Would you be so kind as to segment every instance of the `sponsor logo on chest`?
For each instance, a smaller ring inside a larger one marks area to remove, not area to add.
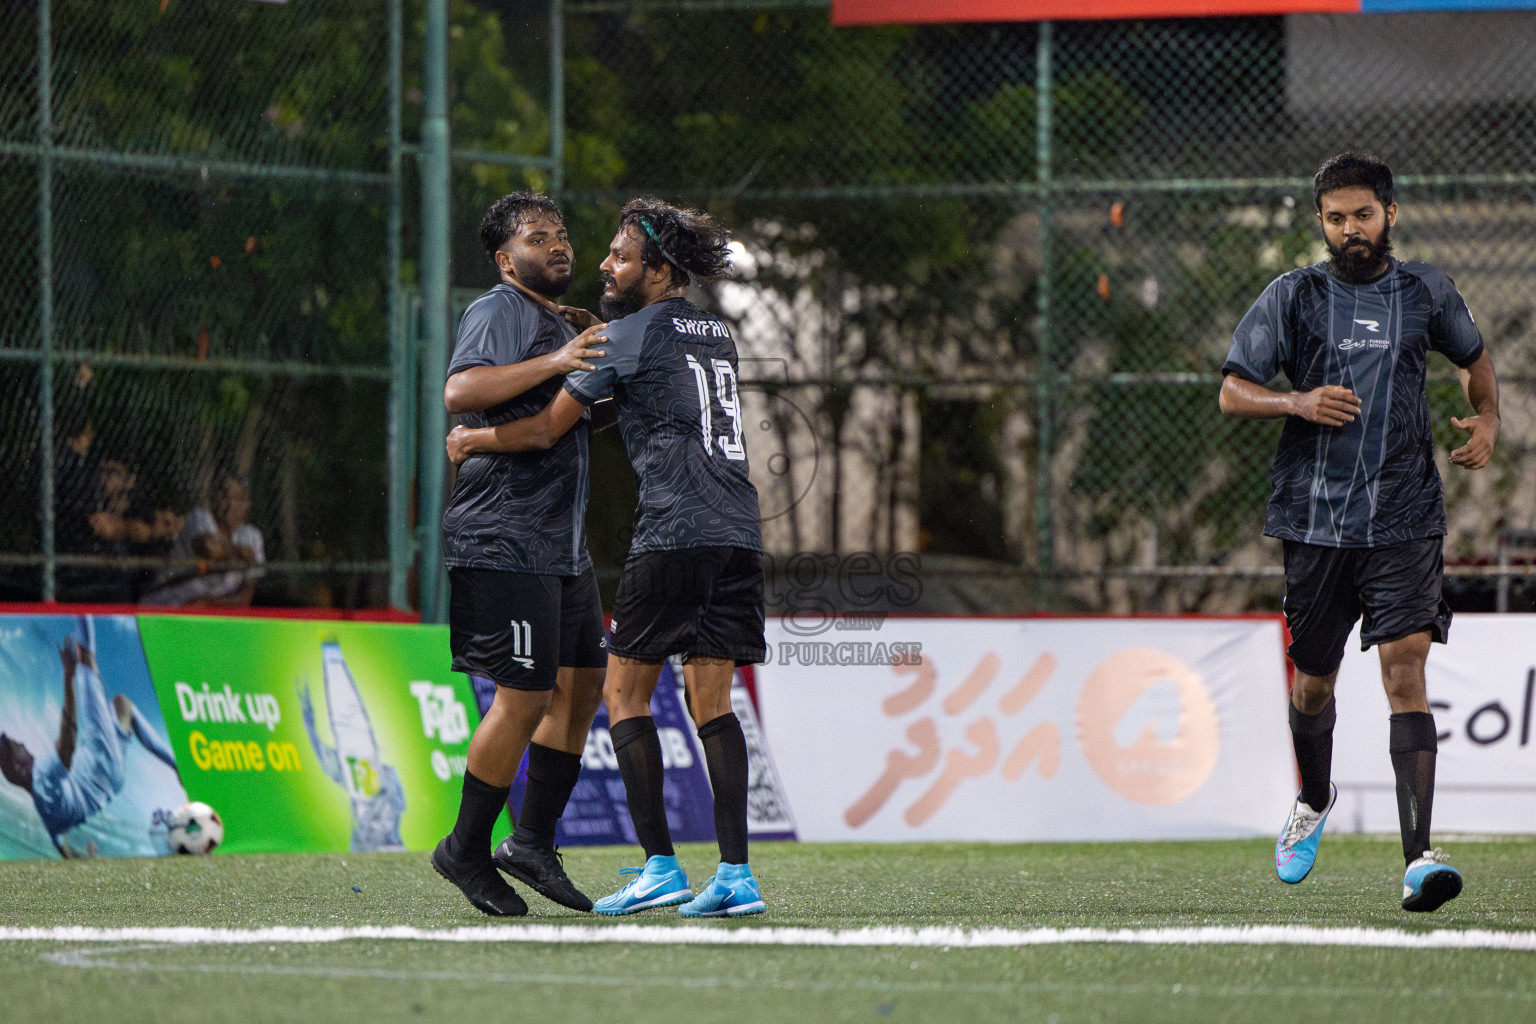
[[[1382,350],[1390,347],[1390,339],[1380,336],[1380,322],[1376,320],[1364,319],[1353,319],[1352,324],[1364,327],[1371,336],[1341,339],[1338,344],[1338,348],[1342,351],[1349,351],[1357,349],[1373,349]]]

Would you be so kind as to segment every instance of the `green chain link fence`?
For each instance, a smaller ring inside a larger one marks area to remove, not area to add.
[[[1447,468],[1452,582],[1463,608],[1532,602],[1517,549],[1513,577],[1497,577],[1500,546],[1534,525],[1530,280],[1536,267],[1536,91],[1525,71],[1536,57],[1536,15],[1269,18],[834,29],[818,0],[572,0],[549,7],[458,1],[449,38],[453,278],[458,304],[495,281],[474,236],[481,210],[522,183],[558,193],[577,247],[576,303],[596,306],[596,269],[623,201],[642,192],[710,208],[742,243],[738,274],[706,295],[736,326],[749,388],[748,436],[777,574],[868,550],[879,564],[913,553],[929,610],[1230,611],[1278,606],[1278,548],[1258,535],[1277,424],[1227,422],[1216,409],[1219,369],[1233,325],[1269,279],[1320,254],[1309,175],[1329,153],[1368,147],[1391,162],[1401,181],[1397,252],[1445,266],[1468,298],[1502,374],[1505,425],[1494,465],[1476,476]],[[134,464],[140,508],[185,511],[225,464],[247,473],[272,564],[258,598],[275,602],[408,603],[417,425],[442,413],[417,401],[414,127],[421,115],[419,9],[372,0],[170,0],[129,6],[38,0],[0,27],[0,438],[8,499],[0,509],[0,567],[10,596],[78,597],[103,560],[150,573],[155,556],[93,551],[81,528],[101,485],[69,460],[83,437]],[[596,445],[589,545],[610,582],[625,553],[633,484],[615,436]],[[1451,367],[1431,364],[1440,447],[1452,447],[1448,416],[1464,411]],[[1454,74],[1410,73],[1427,39],[1460,55]]]
[[[1235,610],[1278,607],[1279,545],[1259,536],[1277,423],[1227,422],[1216,409],[1220,368],[1235,322],[1273,276],[1321,257],[1309,181],[1321,159],[1343,148],[1370,148],[1391,161],[1401,183],[1398,253],[1442,264],[1457,280],[1483,327],[1503,379],[1505,426],[1495,464],[1477,476],[1446,467],[1453,588],[1462,607],[1492,607],[1501,536],[1534,524],[1529,282],[1536,263],[1535,93],[1523,71],[1536,56],[1536,17],[1519,13],[1489,19],[1311,17],[832,29],[820,4],[565,4],[572,58],[593,62],[589,76],[570,76],[570,122],[617,140],[622,170],[609,188],[571,186],[566,203],[584,211],[644,190],[705,205],[730,223],[752,257],[750,276],[715,288],[715,302],[736,320],[743,353],[764,368],[759,443],[778,463],[753,456],[767,508],[792,507],[766,524],[775,552],[917,551],[933,609]],[[1435,357],[1432,395],[1442,452],[1454,445],[1449,416],[1467,413],[1449,364]],[[1367,45],[1380,36],[1460,54],[1454,75],[1409,75],[1402,46]],[[1518,577],[1515,603],[1531,601]]]
[[[269,603],[384,604],[388,598],[386,431],[391,384],[391,262],[398,260],[399,221],[389,213],[399,174],[390,157],[392,67],[400,67],[387,6],[374,0],[281,4],[186,0],[103,4],[76,0],[10,4],[0,41],[0,399],[4,593],[13,598],[126,601],[139,597],[162,570],[183,515],[210,504],[224,472],[246,477],[269,562],[261,593]],[[101,527],[104,512],[141,525],[149,536]]]

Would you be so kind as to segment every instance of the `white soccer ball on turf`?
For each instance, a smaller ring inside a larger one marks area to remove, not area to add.
[[[176,809],[169,819],[167,839],[172,853],[198,855],[211,853],[223,839],[224,828],[218,813],[206,803],[192,801]]]

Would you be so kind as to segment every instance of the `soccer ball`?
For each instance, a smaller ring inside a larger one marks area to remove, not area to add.
[[[223,824],[217,812],[204,802],[191,802],[176,809],[169,818],[167,838],[172,854],[206,854],[212,852],[222,840],[224,832]]]

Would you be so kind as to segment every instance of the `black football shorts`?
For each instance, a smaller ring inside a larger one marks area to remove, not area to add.
[[[615,601],[611,650],[614,654],[643,661],[660,661],[673,654],[695,655],[734,660],[738,666],[762,662],[766,658],[763,567],[761,552],[732,547],[704,547],[631,554],[624,567]]]
[[[558,667],[596,668],[606,666],[607,653],[601,604],[595,574],[590,567],[581,576],[569,577],[450,566],[450,641],[453,670],[490,679],[500,685],[523,690],[553,690]]]
[[[1312,676],[1327,676],[1338,669],[1353,625],[1363,617],[1361,636],[1362,650],[1428,630],[1434,642],[1445,643],[1453,614],[1442,596],[1443,556],[1441,536],[1370,548],[1336,548],[1283,541],[1286,578],[1284,609],[1292,640],[1288,653],[1298,669]]]

